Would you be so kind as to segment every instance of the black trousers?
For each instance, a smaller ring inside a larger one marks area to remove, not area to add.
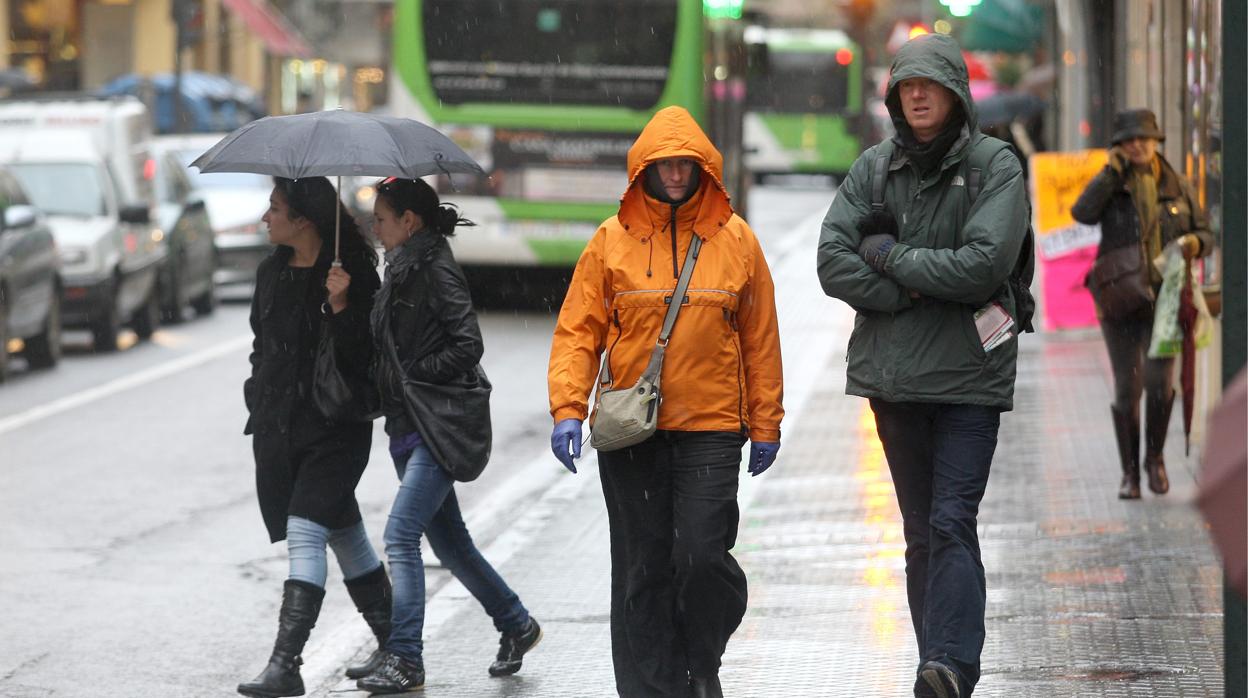
[[[629,448],[599,454],[601,480],[609,518],[612,569],[610,626],[617,691],[622,698],[686,697],[690,676],[716,676],[727,641],[740,623],[747,605],[746,576],[729,552],[735,543],[739,514],[736,500],[743,436],[734,432],[659,432],[647,441]]]
[[[1130,415],[1135,423],[1139,421],[1141,395],[1147,391],[1150,410],[1159,409],[1152,406],[1167,404],[1173,399],[1174,391],[1172,379],[1175,362],[1173,358],[1159,359],[1148,359],[1147,354],[1152,332],[1153,317],[1150,312],[1139,316],[1119,319],[1101,319],[1100,324],[1105,341],[1113,373],[1115,402],[1114,407],[1121,413]],[[1161,429],[1164,437],[1164,424]]]

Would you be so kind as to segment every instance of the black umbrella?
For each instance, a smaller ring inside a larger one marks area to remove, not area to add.
[[[295,179],[318,176],[349,176],[355,175],[392,176],[413,179],[428,175],[457,173],[484,174],[482,168],[458,146],[436,129],[413,120],[365,113],[336,110],[285,116],[267,117],[250,123],[234,131],[190,164],[204,173],[223,172],[249,172]],[[339,256],[336,230],[335,259]]]
[[[1008,124],[1017,119],[1026,119],[1041,113],[1048,106],[1046,101],[1034,95],[1021,92],[1001,92],[975,102],[979,127],[988,127]]]

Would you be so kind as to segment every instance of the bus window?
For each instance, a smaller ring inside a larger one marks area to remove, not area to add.
[[[666,84],[676,33],[677,0],[508,0],[428,0],[422,5],[427,65],[434,93],[446,105],[468,102],[614,106],[648,110],[656,105]]]
[[[835,53],[825,52],[813,53],[772,50],[766,54],[761,70],[752,64],[747,92],[750,109],[762,112],[787,113],[842,113],[848,108],[849,69],[837,62]]]

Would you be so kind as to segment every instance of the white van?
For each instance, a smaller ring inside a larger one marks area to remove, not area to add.
[[[152,225],[153,194],[150,180],[154,164],[150,156],[150,129],[146,108],[133,98],[90,99],[0,102],[0,163],[8,165],[35,205],[46,213],[61,255],[64,286],[62,316],[65,327],[87,327],[92,331],[97,351],[114,351],[120,327],[128,321],[141,339],[151,337],[160,317],[158,270],[167,253],[162,231]]]

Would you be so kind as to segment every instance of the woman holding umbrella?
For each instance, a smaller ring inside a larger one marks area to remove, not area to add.
[[[375,694],[403,693],[424,685],[422,633],[425,607],[425,579],[420,544],[425,535],[438,558],[477,599],[502,634],[496,660],[489,667],[490,676],[512,675],[521,668],[522,657],[541,640],[541,630],[519,599],[476,548],[462,519],[453,482],[474,479],[488,462],[491,437],[488,402],[490,385],[479,365],[484,346],[464,276],[452,255],[448,241],[457,225],[471,225],[450,206],[442,206],[435,191],[422,180],[387,178],[376,186],[373,231],[385,249],[386,276],[375,300],[371,322],[378,359],[376,366],[386,430],[400,483],[383,539],[394,579],[392,627],[380,668],[357,682],[359,688]]]
[[[1146,393],[1145,464],[1149,489],[1158,495],[1168,492],[1169,485],[1162,453],[1174,398],[1172,383],[1174,359],[1147,359],[1154,316],[1154,302],[1162,280],[1156,262],[1166,245],[1177,244],[1188,259],[1209,254],[1214,246],[1204,215],[1186,179],[1175,171],[1157,149],[1164,137],[1152,112],[1143,108],[1116,113],[1108,164],[1088,185],[1072,208],[1073,217],[1083,224],[1101,224],[1102,237],[1089,281],[1098,304],[1098,313],[1114,376],[1115,400],[1111,408],[1123,475],[1118,493],[1120,499],[1140,498],[1140,425],[1139,404],[1142,393]],[[1139,286],[1138,302],[1122,302],[1123,289]]]
[[[290,179],[276,177],[269,208],[262,218],[276,250],[260,264],[250,318],[255,337],[250,358],[252,372],[243,389],[250,416],[244,433],[252,434],[260,509],[271,541],[287,540],[290,571],[284,586],[277,637],[268,665],[255,680],[237,686],[243,695],[268,697],[304,695],[300,655],[320,612],[327,575],[326,545],[333,549],[352,598],[382,643],[388,634],[391,589],[385,571],[366,535],[354,491],[368,461],[372,429],[371,421],[337,422],[323,416],[312,399],[315,354],[322,322],[333,335],[341,364],[368,367],[372,354],[367,332],[372,297],[379,284],[376,253],[341,208],[336,191],[325,177]],[[342,265],[333,264],[336,227],[340,228]],[[361,676],[372,667],[348,670]]]

